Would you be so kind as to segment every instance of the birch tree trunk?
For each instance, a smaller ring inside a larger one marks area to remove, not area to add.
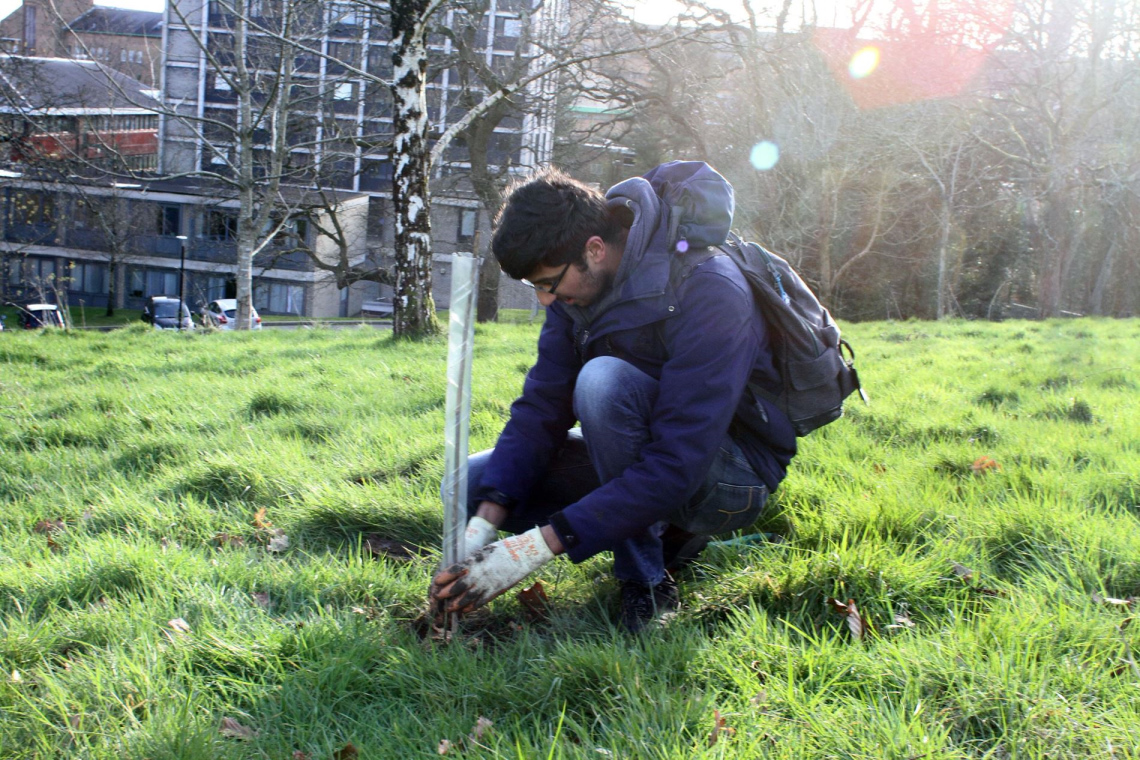
[[[392,0],[390,7],[392,38],[390,45],[393,63],[394,133],[391,160],[393,167],[393,193],[396,272],[393,329],[397,337],[439,333],[441,329],[436,317],[432,292],[430,202],[428,184],[430,169],[430,151],[428,143],[428,121],[425,91],[427,64],[426,32],[428,20],[437,5],[431,0]]]
[[[238,176],[239,211],[237,222],[236,258],[236,292],[237,312],[235,330],[251,329],[252,299],[252,267],[253,255],[259,230],[256,225],[257,201],[255,194],[253,120],[253,107],[247,56],[248,36],[248,22],[244,14],[238,14],[235,19],[234,38],[236,78],[241,84],[237,91],[237,119],[234,146],[234,167]]]

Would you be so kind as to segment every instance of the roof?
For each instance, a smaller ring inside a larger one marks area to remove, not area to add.
[[[68,25],[73,32],[152,37],[161,36],[162,20],[162,12],[95,6],[77,18]]]
[[[126,197],[180,196],[207,199],[209,205],[236,207],[237,201],[232,188],[218,181],[203,177],[183,176],[172,177],[144,176],[124,177],[105,172],[97,172],[89,176],[71,174],[66,179],[66,187],[72,190],[82,185],[90,195],[102,195],[117,192]],[[38,167],[31,167],[20,171],[5,171],[1,176],[8,176],[9,182],[45,188],[64,179],[55,170]],[[305,206],[319,206],[323,200],[314,188],[284,184],[278,189],[282,202],[288,205]],[[356,203],[367,204],[369,197],[368,193],[356,191],[324,189],[324,198],[331,203],[352,205]]]
[[[51,115],[70,115],[100,113],[153,113],[157,102],[153,89],[133,78],[94,61],[8,55],[0,55],[0,112]]]

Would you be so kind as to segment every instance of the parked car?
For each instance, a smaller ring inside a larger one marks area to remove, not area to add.
[[[204,307],[201,313],[202,325],[227,330],[235,329],[237,314],[237,299],[219,299],[211,302]],[[256,310],[251,305],[252,329],[262,329],[261,319]]]
[[[36,329],[50,327],[65,328],[63,316],[57,305],[51,304],[37,303],[39,304],[31,304],[21,307],[21,325],[26,329]]]
[[[391,317],[394,313],[394,305],[391,298],[380,298],[375,300],[363,302],[361,308],[361,317],[368,317],[377,316],[384,317]]]
[[[164,296],[152,296],[147,299],[142,312],[141,319],[157,329],[177,329],[190,330],[195,328],[188,307],[176,297]]]

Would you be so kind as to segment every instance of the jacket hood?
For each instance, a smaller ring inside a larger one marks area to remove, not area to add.
[[[669,243],[671,248],[681,241],[687,241],[689,247],[709,247],[723,244],[731,228],[734,210],[734,190],[726,179],[704,162],[676,161],[658,166],[644,176],[669,212]]]
[[[634,260],[639,259],[656,232],[664,232],[662,241],[670,252],[683,240],[682,251],[692,247],[705,247],[723,244],[731,228],[734,210],[734,191],[729,182],[705,162],[675,161],[658,166],[642,177],[631,178],[611,187],[606,196],[612,206],[625,206],[633,212],[634,218],[626,248]]]

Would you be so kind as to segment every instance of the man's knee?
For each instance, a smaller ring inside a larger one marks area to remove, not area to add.
[[[579,373],[574,390],[574,407],[576,416],[586,425],[591,420],[603,421],[617,411],[628,410],[647,400],[656,390],[656,381],[628,362],[612,356],[601,356],[588,361]]]

